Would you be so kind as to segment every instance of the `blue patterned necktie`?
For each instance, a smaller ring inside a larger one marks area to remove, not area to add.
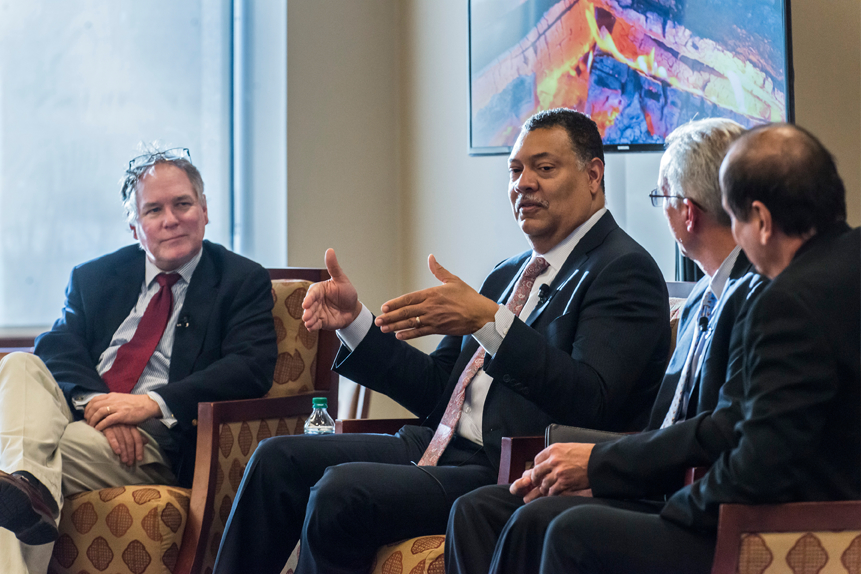
[[[665,428],[685,418],[690,394],[706,339],[706,334],[712,313],[717,302],[716,297],[709,288],[703,296],[697,319],[697,325],[693,341],[682,371],[670,408],[660,428]]]

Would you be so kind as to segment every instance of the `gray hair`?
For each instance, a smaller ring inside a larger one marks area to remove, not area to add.
[[[721,163],[730,145],[745,131],[744,127],[732,120],[717,118],[710,118],[687,123],[675,129],[666,139],[666,150],[661,162],[659,180],[668,182],[670,194],[690,199],[698,204],[722,226],[730,227],[731,221],[729,216],[722,207],[719,174]]]
[[[132,160],[128,169],[121,180],[121,197],[127,220],[130,225],[134,225],[139,215],[136,197],[137,188],[141,180],[159,164],[170,164],[182,170],[188,178],[198,200],[203,202],[204,184],[200,173],[190,160],[190,156],[185,149],[186,157],[175,157],[170,154],[171,150],[161,150],[153,146],[147,146],[146,153]]]

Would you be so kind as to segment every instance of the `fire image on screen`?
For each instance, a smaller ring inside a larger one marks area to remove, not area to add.
[[[660,144],[675,127],[692,119],[725,116],[749,127],[761,123],[787,120],[787,63],[783,0],[470,0],[471,150],[491,149],[503,151],[514,143],[524,120],[537,111],[557,107],[570,107],[590,115],[596,122],[606,145]]]

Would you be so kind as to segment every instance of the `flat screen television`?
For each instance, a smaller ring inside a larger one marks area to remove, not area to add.
[[[524,120],[537,111],[558,107],[574,108],[591,116],[598,126],[607,151],[661,151],[665,137],[677,126],[691,120],[712,117],[728,117],[748,127],[772,121],[793,121],[793,102],[789,0],[469,0],[470,153],[474,155],[509,153]]]

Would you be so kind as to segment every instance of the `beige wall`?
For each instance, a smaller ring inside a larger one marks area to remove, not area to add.
[[[288,194],[289,264],[319,266],[325,247],[333,245],[367,305],[373,309],[392,296],[435,284],[426,267],[427,254],[434,253],[443,265],[477,288],[493,264],[528,247],[513,220],[506,197],[506,157],[468,157],[467,14],[465,0],[288,0]],[[858,0],[792,0],[797,122],[817,134],[835,154],[847,187],[851,223],[861,224],[861,5]],[[639,181],[634,174],[626,179],[630,194],[649,190],[657,170],[657,154],[652,167],[616,155],[620,173],[634,166],[647,174]],[[391,402],[374,397],[372,416],[403,415]],[[429,350],[436,342],[427,339],[418,345]],[[629,209],[628,220],[638,216]],[[608,197],[614,192],[608,182]]]

